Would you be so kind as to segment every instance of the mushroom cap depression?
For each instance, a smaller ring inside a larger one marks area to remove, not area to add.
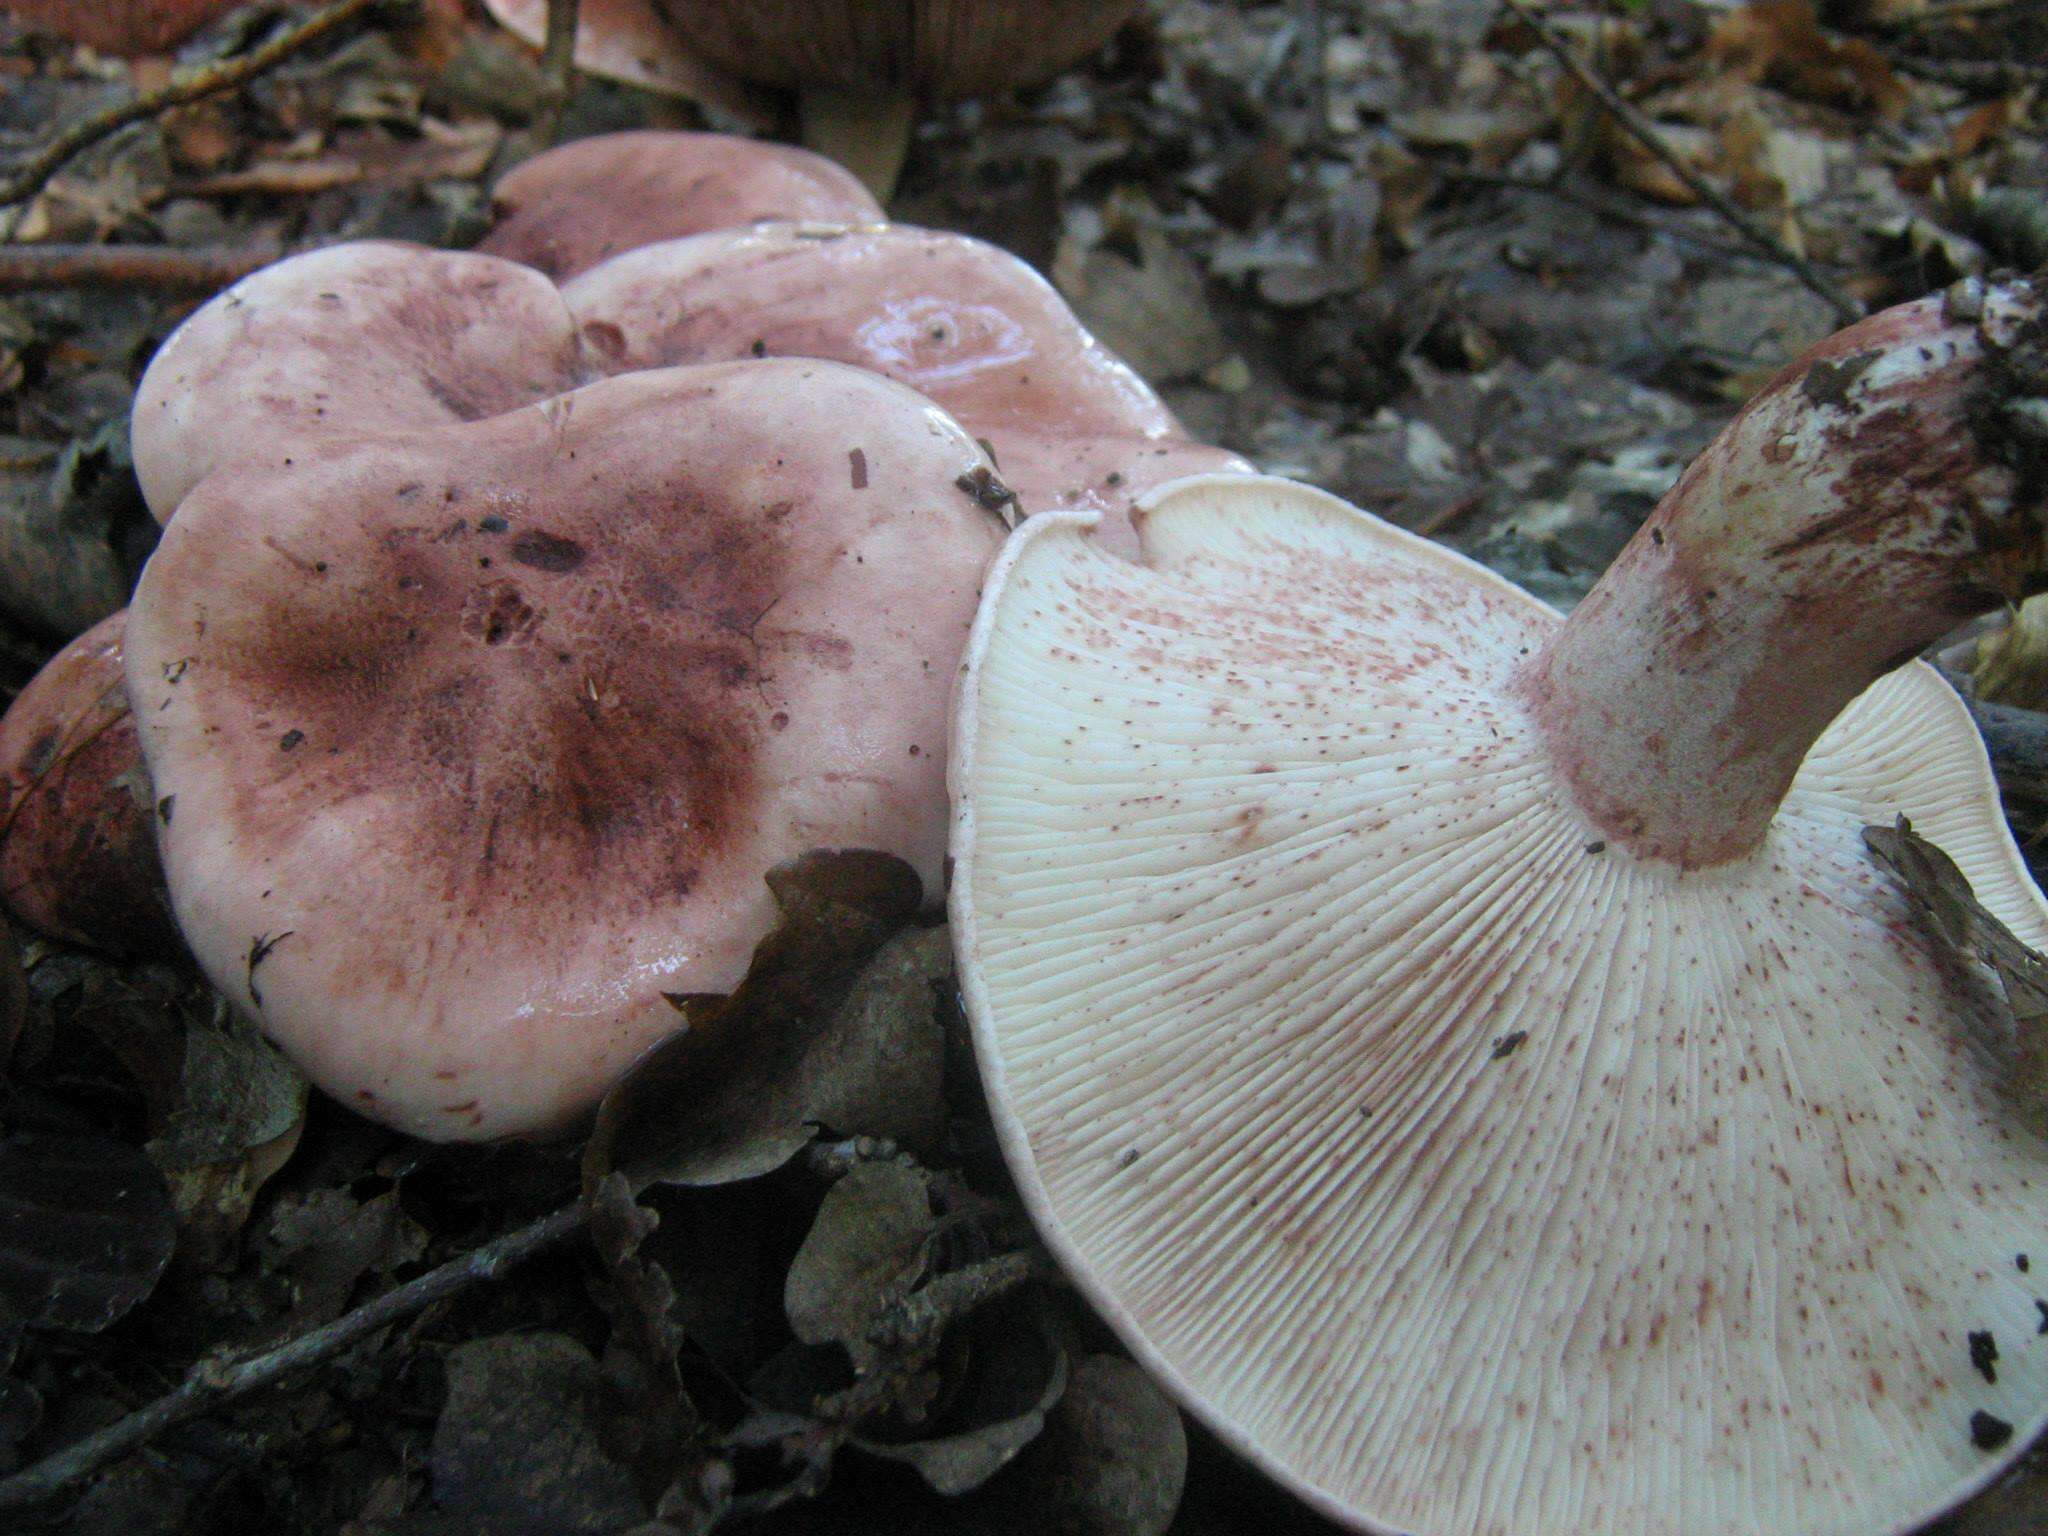
[[[1044,278],[1019,259],[981,240],[902,225],[828,225],[776,222],[643,246],[588,271],[562,289],[594,364],[612,370],[767,355],[817,356],[873,370],[924,393],[990,445],[1004,480],[1028,515],[1061,508],[1111,510],[1101,534],[1120,554],[1136,551],[1126,510],[1145,488],[1193,473],[1250,469],[1237,455],[1188,439],[1166,406],[1135,372],[1095,340]]]
[[[1109,559],[1073,515],[1027,523],[991,572],[956,717],[953,915],[965,996],[1006,1155],[1053,1251],[1142,1360],[1229,1442],[1329,1515],[1359,1529],[1429,1536],[1904,1532],[1986,1483],[2048,1418],[2048,1346],[2025,1253],[2048,1256],[2048,1145],[2000,1079],[2016,1026],[1994,979],[1946,949],[1864,851],[1861,828],[1905,814],[1960,864],[1986,905],[2030,944],[2048,943],[2048,914],[2005,830],[1984,755],[1961,703],[1921,664],[1884,676],[1821,735],[1754,851],[1705,868],[1634,856],[1610,844],[1573,798],[1514,679],[1561,626],[1554,611],[1472,563],[1303,486],[1213,477],[1162,490],[1141,514],[1142,563]]]
[[[282,260],[241,280],[191,315],[160,347],[139,384],[132,419],[133,461],[147,501],[158,521],[168,521],[187,492],[223,459],[251,454],[283,457],[322,435],[411,429],[476,420],[559,393],[581,381],[575,327],[552,281],[530,268],[498,258],[386,241],[350,242]]]
[[[533,266],[557,280],[566,280],[615,255],[648,244],[769,219],[845,221],[880,220],[883,211],[857,178],[834,161],[808,150],[719,134],[646,130],[582,138],[537,156],[508,172],[493,188],[494,225],[476,250]]]
[[[941,765],[947,691],[999,525],[963,487],[988,467],[972,439],[928,402],[888,381],[828,363],[771,361],[621,376],[478,423],[311,443],[292,455],[224,464],[188,496],[145,571],[128,618],[128,682],[160,806],[162,856],[179,925],[215,984],[266,1027],[318,1084],[372,1116],[426,1137],[476,1139],[562,1127],[677,1019],[667,995],[730,991],[774,917],[765,873],[810,849],[856,847],[897,853],[937,894],[946,831]]]

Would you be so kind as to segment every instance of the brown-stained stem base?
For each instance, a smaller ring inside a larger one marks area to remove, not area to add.
[[[324,1326],[239,1362],[200,1361],[176,1389],[141,1409],[0,1482],[0,1513],[30,1507],[84,1480],[100,1468],[146,1444],[168,1428],[267,1388],[307,1367],[329,1359],[382,1328],[501,1274],[580,1231],[587,1218],[586,1208],[579,1201],[444,1264]]]
[[[154,292],[210,295],[280,258],[284,251],[277,247],[179,247],[152,245],[0,244],[0,293],[69,288],[145,289]]]
[[[127,125],[239,87],[306,48],[342,30],[374,9],[409,4],[414,0],[337,0],[298,23],[282,30],[251,51],[180,73],[164,86],[72,122],[0,182],[0,206],[21,202],[37,194],[69,159]]]

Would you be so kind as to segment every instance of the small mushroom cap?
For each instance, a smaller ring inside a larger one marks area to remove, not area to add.
[[[286,461],[245,459],[208,477],[169,526],[139,585],[128,626],[128,678],[158,794],[173,803],[160,842],[179,926],[217,986],[260,1021],[318,1085],[368,1114],[425,1137],[478,1139],[561,1128],[678,1019],[666,996],[727,991],[774,917],[765,872],[812,848],[875,848],[907,859],[936,897],[946,836],[942,768],[946,697],[999,524],[959,486],[987,464],[967,434],[924,400],[885,380],[824,362],[768,362],[630,374],[485,421],[400,436],[326,440]]]
[[[1131,369],[1090,335],[1044,278],[1017,258],[981,240],[902,225],[813,225],[779,222],[644,246],[595,267],[563,287],[593,363],[615,370],[766,355],[816,356],[860,366],[918,389],[991,446],[1004,480],[1028,514],[1059,508],[1115,511],[1104,531],[1123,553],[1136,550],[1123,513],[1145,488],[1193,473],[1249,469],[1238,456],[1186,439],[1169,409]]]
[[[1031,522],[998,559],[970,646],[954,736],[954,932],[983,1075],[1017,1182],[1061,1262],[1149,1367],[1231,1443],[1332,1517],[1358,1529],[1426,1536],[1906,1532],[1990,1481],[2048,1421],[2048,1339],[2021,1253],[2048,1247],[2048,1144],[2000,1079],[2016,1050],[2015,1019],[1989,973],[1942,947],[1862,846],[1861,827],[1905,814],[1960,864],[1984,903],[2031,945],[2048,944],[2048,914],[2004,828],[1983,751],[1957,698],[1920,664],[1882,678],[1822,736],[1755,854],[1701,871],[1616,854],[1575,806],[1508,678],[1560,619],[1485,570],[1304,487],[1239,476],[1159,491],[1141,516],[1142,565],[1106,558],[1073,516]]]
[[[196,311],[165,341],[138,386],[132,421],[133,459],[146,499],[159,521],[167,521],[190,489],[222,460],[254,453],[274,459],[297,453],[322,434],[407,430],[480,419],[560,392],[580,382],[575,328],[553,283],[536,271],[495,257],[439,251],[395,241],[347,243],[285,259],[248,276]]]
[[[1098,50],[1137,8],[1137,0],[829,0],[664,0],[661,8],[688,49],[707,62],[742,78],[788,88],[829,87],[852,91],[893,90],[948,96],[1017,89],[1039,84]]]
[[[647,130],[596,136],[571,142],[526,161],[501,178],[492,192],[497,221],[476,249],[535,267],[564,281],[612,256],[648,244],[768,219],[868,221],[883,217],[880,207],[855,176],[831,160],[803,149],[717,134]]]
[[[182,948],[168,910],[153,829],[154,802],[125,689],[122,658],[125,613],[115,613],[72,640],[31,679],[0,718],[0,892],[10,913],[40,932],[65,941],[120,954],[172,955]]]

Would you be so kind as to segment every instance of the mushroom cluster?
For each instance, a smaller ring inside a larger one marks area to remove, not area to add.
[[[137,391],[132,435],[139,479],[164,532],[127,611],[101,640],[125,648],[125,709],[96,785],[127,784],[132,826],[153,829],[178,929],[212,980],[336,1097],[408,1132],[469,1140],[554,1130],[586,1110],[634,1057],[677,1026],[679,999],[733,989],[775,916],[767,872],[812,848],[875,848],[906,860],[936,901],[945,856],[944,717],[984,569],[1018,509],[1107,508],[1127,533],[1131,498],[1185,468],[1244,468],[1234,457],[1187,442],[1155,395],[1091,339],[1043,280],[993,246],[889,225],[846,173],[806,152],[701,134],[637,134],[581,142],[527,163],[499,188],[500,223],[477,253],[362,241],[292,258],[249,277],[196,312],[161,348]]]
[[[1908,815],[2025,943],[2048,944],[2048,910],[2009,835],[1982,748],[1955,694],[1912,656],[1964,620],[2048,584],[2048,280],[1971,288],[1871,317],[1795,361],[1706,450],[1568,620],[1473,563],[1302,486],[1254,477],[1182,481],[1140,509],[1138,562],[1108,558],[1075,515],[1027,524],[990,572],[955,717],[952,915],[965,995],[1006,1155],[1053,1250],[1142,1361],[1229,1442],[1330,1516],[1362,1531],[1423,1533],[1902,1533],[1995,1479],[2048,1421],[2048,1138],[2019,1068],[2039,1019],[2017,1017],[1993,971],[1947,941],[1865,851],[1864,827]]]

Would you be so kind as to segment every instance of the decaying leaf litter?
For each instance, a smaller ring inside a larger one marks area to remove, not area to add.
[[[46,1529],[535,1530],[863,1529],[912,1517],[932,1529],[1158,1529],[1196,1531],[1319,1525],[1181,1424],[1054,1277],[1007,1190],[959,1023],[943,931],[919,924],[888,871],[826,858],[784,872],[785,925],[733,999],[679,999],[696,1052],[721,1052],[772,1016],[786,1047],[686,1114],[661,1090],[663,1055],[612,1094],[587,1145],[440,1149],[381,1132],[322,1099],[179,965],[119,964],[24,936],[0,992],[7,1070],[0,1151],[0,1459],[21,1470],[176,1396],[125,1448],[42,1499],[0,1482],[9,1517]],[[2036,3],[1571,6],[1325,4],[1156,6],[1091,64],[1024,98],[967,101],[924,120],[891,214],[992,239],[1044,269],[1101,336],[1166,393],[1193,433],[1454,543],[1558,604],[1577,597],[1731,408],[1840,315],[2048,256],[2048,164],[2041,111],[2048,17]],[[370,235],[466,246],[487,226],[490,179],[532,149],[555,103],[532,54],[459,4],[376,8],[225,93],[143,119],[62,163],[28,201],[0,212],[0,662],[17,688],[55,644],[119,606],[154,535],[127,464],[125,417],[139,371],[170,326],[221,282],[282,252]],[[11,27],[0,55],[0,172],[29,164],[55,130],[171,80],[168,62],[118,63]],[[2012,986],[2039,986],[1900,831],[1872,840],[1958,947],[1985,952]],[[2048,810],[2042,716],[1994,698],[1979,703],[2023,840]],[[583,80],[560,113],[560,136],[639,126],[735,126],[713,109]],[[185,65],[245,57],[289,21],[277,7],[250,6],[185,46]],[[2034,1517],[2024,1477],[1956,1517],[1959,1530],[2018,1532]],[[295,1375],[270,1363],[288,1340],[337,1329]],[[1942,654],[1967,687],[1968,647]]]

